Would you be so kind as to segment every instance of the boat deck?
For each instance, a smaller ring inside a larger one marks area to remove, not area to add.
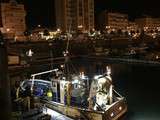
[[[68,117],[53,110],[48,108],[46,108],[42,111],[45,113],[51,115],[51,120],[74,120]]]

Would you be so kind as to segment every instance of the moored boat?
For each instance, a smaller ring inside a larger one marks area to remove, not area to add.
[[[62,79],[53,79],[50,81],[35,79],[37,76],[52,72],[56,72],[58,71],[56,68],[55,70],[51,70],[39,73],[34,74],[32,75],[32,79],[28,80],[27,80],[21,84],[21,86],[24,90],[25,85],[30,85],[31,87],[35,86],[39,87],[44,90],[49,88],[52,90],[53,96],[51,100],[46,99],[42,94],[41,99],[41,103],[45,105],[47,107],[61,113],[74,119],[99,120],[118,120],[121,116],[127,112],[127,106],[125,98],[123,97],[117,92],[113,89],[112,80],[111,76],[110,75],[110,70],[109,68],[107,73],[103,75],[95,76],[92,80],[85,77],[82,75],[77,76],[73,75],[71,79],[72,80],[68,80],[64,77],[59,77]],[[90,84],[89,79],[91,82]]]

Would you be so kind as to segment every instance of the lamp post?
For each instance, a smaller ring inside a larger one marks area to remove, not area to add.
[[[0,118],[3,120],[10,120],[11,118],[11,103],[10,88],[10,82],[8,76],[8,62],[7,55],[8,57],[7,52],[7,46],[6,41],[4,41],[3,37],[0,31],[0,100],[1,104],[0,113]]]
[[[27,57],[28,60],[27,61],[29,66],[31,66],[32,61],[34,52],[30,49],[26,52],[26,54],[28,58]]]

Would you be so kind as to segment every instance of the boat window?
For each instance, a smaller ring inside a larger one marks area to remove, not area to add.
[[[31,87],[32,82],[28,80],[26,80],[21,87],[23,87],[21,88],[25,90],[26,88],[26,87],[30,86],[28,87]]]
[[[74,84],[74,89],[78,89],[78,84]]]
[[[47,90],[49,88],[51,88],[51,84],[46,82],[40,81],[35,81],[34,83],[34,87],[35,86],[38,88],[42,88],[40,89]]]

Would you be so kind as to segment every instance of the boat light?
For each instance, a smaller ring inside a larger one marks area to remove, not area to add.
[[[33,53],[34,54],[32,50],[30,48],[29,51],[26,52],[26,55],[30,57],[32,57]]]
[[[84,72],[81,72],[80,75],[82,79],[86,79],[85,78]]]
[[[114,115],[113,111],[110,115],[112,118]]]
[[[76,78],[72,83],[74,84],[79,82],[78,78],[77,80]]]
[[[43,108],[43,113],[46,114],[53,116],[55,116],[56,112],[50,109],[46,108],[44,110]]]
[[[106,67],[107,71],[107,75],[111,75],[111,68],[108,66]]]
[[[98,79],[101,75],[96,75],[95,74],[94,79]]]
[[[105,84],[107,80],[105,79],[107,78],[99,78],[98,80],[98,84]]]
[[[122,106],[121,107],[120,105],[119,110],[122,110]]]
[[[159,59],[159,56],[157,54],[156,59]]]

